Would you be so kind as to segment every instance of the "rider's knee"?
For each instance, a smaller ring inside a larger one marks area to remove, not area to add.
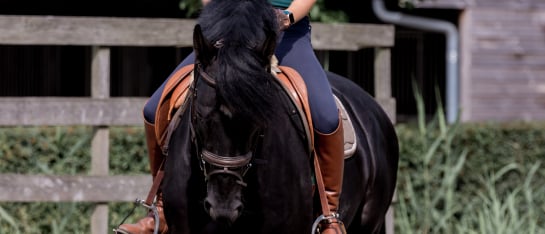
[[[317,118],[313,118],[314,126],[315,129],[321,133],[326,134],[333,133],[338,127],[340,119],[339,120],[339,115],[338,111],[330,111],[330,112],[318,114]]]
[[[157,103],[153,102],[153,99],[150,99],[145,105],[143,109],[143,114],[145,121],[149,122],[150,123],[154,123],[155,121],[155,114],[157,107]]]

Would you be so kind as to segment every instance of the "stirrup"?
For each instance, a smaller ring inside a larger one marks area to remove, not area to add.
[[[311,233],[312,234],[320,233],[319,228],[318,229],[319,224],[323,222],[327,223],[331,223],[336,222],[341,224],[341,226],[344,226],[343,222],[339,219],[339,214],[335,212],[330,215],[326,216],[323,214],[318,217],[317,217],[312,226]],[[341,231],[344,233],[342,234],[347,234],[346,230],[343,228],[341,228]]]
[[[153,212],[154,220],[155,225],[153,234],[158,234],[160,222],[159,215],[156,204],[157,197],[155,197],[154,200],[151,205],[146,204],[145,200],[139,199],[137,198],[134,202],[135,205],[131,211],[125,217],[116,228],[112,229],[115,234],[132,234],[118,228],[126,221],[126,220],[129,216],[133,214],[135,210],[138,206],[142,206]]]

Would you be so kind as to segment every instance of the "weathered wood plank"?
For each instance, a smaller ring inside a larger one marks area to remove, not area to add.
[[[0,201],[19,202],[125,202],[134,201],[136,198],[145,199],[152,182],[151,176],[145,175],[137,175],[129,176],[125,175],[111,176],[103,176],[57,175],[33,175],[11,174],[0,174]]]
[[[464,0],[435,0],[431,1],[413,1],[416,7],[419,8],[436,8],[455,9],[463,9],[472,5],[472,3],[468,3],[468,1]]]
[[[545,79],[545,67],[534,69],[524,68],[526,67],[520,67],[512,69],[502,67],[498,68],[484,68],[481,67],[472,69],[471,74],[474,81],[478,82],[495,83],[499,85],[509,84],[511,82],[519,83],[538,82],[545,82],[544,77]]]
[[[10,16],[2,15],[0,19],[0,44],[31,45],[74,45],[123,46],[167,46],[192,47],[192,32],[196,21],[191,19],[138,18],[99,17],[39,16]],[[362,48],[380,46],[389,47],[394,45],[394,27],[390,25],[384,25],[343,23],[333,24],[313,23],[313,44],[316,50],[357,50]]]
[[[356,24],[342,24],[338,23],[334,24],[312,23],[312,43],[314,48],[318,50],[340,50],[355,51],[363,48],[378,47],[392,47],[394,44],[394,25],[388,25]]]
[[[485,53],[473,53],[472,56],[474,60],[474,64],[493,64],[504,65],[502,64],[509,65],[525,65],[530,67],[534,66],[539,67],[545,67],[545,53],[543,54],[530,55],[524,54],[518,55],[520,54],[503,54],[497,53],[499,54]]]
[[[110,48],[106,47],[102,47],[94,46],[92,51],[91,66],[91,96],[94,98],[108,98],[110,95],[110,75],[111,59],[110,55],[111,53]]]
[[[496,0],[470,0],[472,1],[464,0],[429,0],[427,1],[414,1],[417,8],[433,8],[456,9],[460,9],[478,7],[476,8],[488,7],[496,9],[499,8],[503,9],[507,8],[514,9],[526,9],[545,8],[545,3],[541,0],[519,0],[515,1],[509,0],[504,0],[500,1]]]
[[[500,1],[496,0],[474,0],[474,1],[473,5],[478,8],[490,8],[494,9],[501,8],[506,9],[504,8],[515,9],[532,9],[545,8],[545,3],[541,0],[519,0],[515,1],[509,0],[504,0]]]
[[[472,49],[475,54],[491,54],[510,55],[508,54],[515,55],[541,55],[545,54],[545,46],[541,45],[541,46],[537,43],[522,43],[517,46],[513,46],[509,47],[505,46],[493,46],[493,48],[488,47],[476,46]]]
[[[518,55],[514,54],[510,55],[498,54],[486,54],[472,53],[474,66],[506,66],[519,67],[523,66],[529,68],[539,68],[545,66],[545,54],[537,55]]]
[[[471,95],[473,96],[478,95],[479,98],[491,97],[492,98],[498,97],[497,98],[507,97],[518,101],[514,101],[519,104],[523,104],[519,98],[528,98],[528,102],[534,102],[538,98],[544,98],[545,90],[545,82],[541,82],[541,84],[536,84],[528,82],[526,83],[506,83],[500,84],[480,82],[473,83],[475,90],[478,90],[478,94]],[[514,103],[507,103],[506,101],[505,105],[508,106],[507,104],[516,104]]]
[[[472,114],[471,121],[512,121],[512,119],[522,120],[527,121],[542,121],[545,117],[545,111],[542,107],[544,103],[524,103],[524,105],[518,105],[523,107],[517,107],[516,103],[511,103],[511,106],[499,105],[497,104],[500,101],[498,101],[493,102],[483,102],[475,103],[471,110]],[[501,101],[509,101],[509,99],[502,99]],[[530,107],[536,108],[536,110],[528,109]]]
[[[72,125],[110,126],[114,125],[141,125],[143,120],[142,113],[142,109],[147,98],[118,98],[98,99],[82,97],[72,97],[68,98],[56,97],[1,97],[0,102],[0,126],[5,126],[26,125],[30,126],[43,125],[57,125],[61,126]]]
[[[0,44],[37,45],[93,45],[116,46],[173,46],[188,47],[192,45],[192,32],[195,21],[186,19],[163,19],[157,18],[153,19],[137,18],[103,17],[55,16],[5,16],[0,16]]]

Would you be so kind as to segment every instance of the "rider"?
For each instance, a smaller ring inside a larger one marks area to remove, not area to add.
[[[314,52],[311,42],[311,27],[308,15],[316,0],[268,0],[276,9],[281,32],[275,53],[280,65],[291,67],[299,72],[306,84],[310,108],[314,127],[315,149],[323,179],[329,211],[328,218],[321,226],[321,233],[343,233],[344,227],[338,218],[337,213],[342,184],[344,164],[344,151],[343,128],[340,113],[337,107],[326,75]],[[154,93],[147,102],[143,109],[147,145],[149,154],[150,169],[154,179],[164,157],[156,139],[154,124],[156,110],[166,81]],[[132,234],[153,233],[154,227],[153,213],[133,224],[123,224],[118,228]],[[160,215],[160,228],[159,233],[166,233],[167,229],[162,208],[161,194],[159,191],[157,204]],[[192,52],[176,68],[169,78],[178,70],[187,65],[194,63],[195,58]],[[203,5],[211,0],[202,0]]]

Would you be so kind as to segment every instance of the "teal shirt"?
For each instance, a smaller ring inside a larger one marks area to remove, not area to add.
[[[272,6],[273,5],[275,7],[285,8],[289,7],[290,3],[291,5],[292,0],[269,0]]]

